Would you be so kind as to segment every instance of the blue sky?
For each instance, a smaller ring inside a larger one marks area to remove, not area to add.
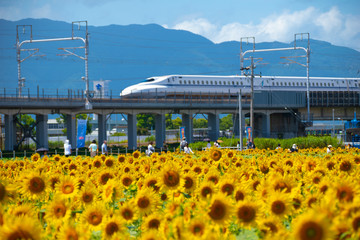
[[[87,20],[89,25],[102,26],[113,24],[123,25],[134,24],[144,24],[155,23],[171,29],[184,29],[202,35],[216,43],[221,42],[235,40],[239,41],[240,37],[254,36],[257,42],[272,41],[291,42],[294,37],[294,33],[309,32],[311,38],[327,41],[335,45],[348,46],[360,51],[360,0],[253,0],[249,1],[237,0],[180,0],[176,1],[162,0],[43,0],[0,0],[0,18],[13,21],[25,18],[46,18],[68,22],[80,20]]]

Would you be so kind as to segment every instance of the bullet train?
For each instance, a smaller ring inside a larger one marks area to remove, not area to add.
[[[216,76],[194,75],[168,75],[148,78],[144,82],[130,86],[124,89],[120,94],[121,97],[136,97],[145,94],[151,94],[159,96],[180,95],[186,93],[208,95],[226,93],[237,95],[240,88],[243,94],[250,93],[251,89],[251,78],[248,76]],[[263,76],[256,76],[253,85],[255,91],[307,91],[307,77]],[[360,91],[360,78],[343,78],[321,77],[311,77],[309,80],[309,91]]]

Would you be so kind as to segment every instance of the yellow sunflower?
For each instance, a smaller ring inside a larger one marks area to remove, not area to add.
[[[292,200],[290,195],[283,192],[274,192],[270,193],[269,198],[266,206],[268,214],[269,213],[273,216],[281,218],[286,216],[290,214],[293,210],[292,205]]]
[[[219,226],[226,226],[229,222],[231,218],[234,211],[234,207],[231,201],[231,199],[225,198],[227,197],[223,194],[217,194],[212,197],[211,202],[208,208],[207,213],[208,217],[215,223]]]
[[[87,182],[82,188],[78,194],[77,197],[78,201],[84,206],[91,204],[95,201],[96,201],[98,196],[98,192],[97,190],[91,182]]]
[[[122,174],[121,177],[120,182],[124,188],[126,188],[130,187],[130,186],[134,181],[133,175],[128,173],[124,173],[126,174]]]
[[[210,158],[215,161],[219,161],[221,159],[222,155],[222,154],[221,150],[220,150],[216,148],[212,148],[210,151]]]
[[[206,200],[211,198],[217,191],[217,189],[213,182],[202,182],[199,187],[199,188],[196,189],[196,193],[198,197],[202,200]]]
[[[122,220],[121,217],[117,216],[114,213],[114,215],[110,217],[106,217],[103,222],[101,226],[102,232],[103,233],[102,235],[103,239],[112,239],[113,236],[118,233],[124,233],[125,231],[125,221]]]
[[[0,227],[0,239],[14,240],[21,239],[25,239],[40,240],[42,236],[41,235],[41,223],[35,219],[31,217],[26,216],[16,217],[9,215],[5,218],[5,219],[4,223],[2,227]]]
[[[121,207],[119,209],[119,215],[124,219],[122,220],[126,221],[128,225],[129,224],[133,222],[134,220],[138,219],[138,215],[137,208],[134,208],[135,201],[132,199],[123,203]]]
[[[83,227],[79,227],[79,225],[72,223],[67,223],[61,225],[57,234],[57,239],[70,240],[85,240],[90,239],[91,235],[89,231]]]
[[[197,181],[198,179],[196,175],[190,172],[187,173],[183,175],[184,183],[183,188],[186,193],[192,193],[197,187]]]
[[[225,177],[225,174],[219,183],[219,189],[220,191],[228,196],[233,194],[235,190],[235,187],[234,180],[230,178]]]
[[[149,214],[150,214],[155,211],[158,207],[159,206],[159,202],[158,195],[153,192],[152,189],[148,188],[143,188],[142,190],[138,191],[135,200],[135,206],[138,211],[140,215]]]
[[[89,225],[91,229],[97,231],[101,229],[101,223],[103,222],[105,215],[105,208],[102,202],[96,202],[91,205],[86,207],[85,211],[82,213],[82,217],[85,223],[89,224]]]
[[[30,199],[43,199],[46,195],[48,186],[47,181],[44,175],[36,172],[35,171],[33,172],[26,172],[19,190],[21,194]]]
[[[197,217],[192,219],[191,219],[187,227],[186,226],[186,231],[183,231],[184,239],[207,239],[208,233],[209,235],[210,229],[209,224],[206,223],[203,218],[199,217]]]
[[[169,192],[170,191],[177,192],[183,185],[184,181],[182,177],[182,173],[178,167],[174,164],[164,163],[166,164],[158,175],[158,183],[160,187],[160,190]]]
[[[295,239],[302,240],[311,240],[315,239],[317,240],[328,239],[332,239],[333,234],[330,227],[328,220],[326,216],[316,211],[309,211],[309,212],[298,216],[294,221],[294,230],[292,234]]]
[[[56,189],[56,194],[62,198],[72,199],[73,198],[77,195],[78,191],[78,186],[79,184],[78,179],[70,176],[65,176],[67,175],[60,177],[59,183],[57,183],[55,187]]]
[[[145,187],[151,188],[156,192],[158,192],[160,188],[159,189],[158,182],[158,178],[156,176],[150,175],[146,177],[143,184],[144,184]]]
[[[56,225],[69,219],[71,215],[71,210],[69,206],[65,200],[57,199],[59,200],[54,200],[50,202],[46,209],[45,219],[48,224],[53,223],[57,224]]]
[[[152,229],[157,230],[159,230],[161,225],[162,225],[163,219],[159,213],[153,213],[149,215],[148,215],[144,220],[141,227],[143,232],[146,232]]]
[[[110,202],[118,200],[122,195],[122,192],[123,190],[116,179],[110,179],[102,188],[103,191],[102,192],[101,197],[102,195],[102,200],[106,202]]]
[[[259,207],[257,206],[255,201],[251,202],[252,201],[239,201],[235,207],[235,211],[236,221],[240,226],[249,228],[257,226],[256,225],[256,221],[259,214]]]

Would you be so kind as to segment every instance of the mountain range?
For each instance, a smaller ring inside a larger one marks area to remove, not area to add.
[[[168,29],[156,24],[140,25],[113,25],[96,27],[89,24],[88,28],[89,36],[89,52],[88,71],[91,90],[93,81],[101,80],[110,80],[109,86],[113,93],[119,92],[127,86],[141,82],[150,77],[170,74],[233,75],[241,74],[240,67],[240,41],[234,41],[219,43],[215,43],[201,36],[187,31]],[[67,55],[60,47],[84,57],[84,50],[80,48],[73,48],[83,46],[82,41],[73,41],[56,41],[36,43],[27,43],[22,45],[21,59],[25,59],[21,64],[21,73],[25,79],[25,87],[35,91],[37,86],[46,89],[85,89],[85,84],[82,78],[85,74],[85,66],[84,61],[78,57]],[[70,38],[73,30],[75,36],[85,37],[85,26],[46,19],[25,19],[17,21],[0,20],[0,83],[3,88],[16,88],[18,84],[18,70],[16,56],[16,40],[17,28],[20,42],[31,38],[31,24],[33,40],[39,39]],[[335,77],[360,77],[360,52],[350,48],[333,45],[327,42],[310,39],[310,76]],[[292,64],[282,57],[293,57],[292,59],[305,64],[307,59],[296,57],[305,55],[304,51],[295,50],[258,53],[254,55],[256,63],[255,74],[275,76],[306,76],[306,68],[297,64]],[[294,46],[294,42],[289,43],[273,42],[255,43],[255,49],[289,48]],[[296,46],[307,47],[307,40],[296,39]],[[252,49],[254,44],[243,42],[243,50]],[[25,49],[38,49],[37,53],[30,57],[34,51]],[[248,66],[250,62],[246,61],[244,66]]]

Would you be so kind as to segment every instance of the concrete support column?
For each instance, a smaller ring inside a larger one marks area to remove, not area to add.
[[[107,118],[106,114],[98,114],[98,145],[100,150],[102,144],[104,140],[107,140],[106,125],[106,118]]]
[[[166,130],[165,119],[165,114],[157,114],[155,117],[155,121],[156,139],[156,146],[157,148],[161,148],[163,145],[164,140],[165,142],[166,137],[166,133],[165,128]]]
[[[14,120],[15,116],[16,115],[10,114],[9,115],[5,115],[5,150],[11,151],[14,150],[14,147],[16,143],[16,124]]]
[[[47,123],[48,119],[48,115],[36,115],[36,139],[38,143],[37,148],[48,148],[48,127]]]
[[[185,128],[185,133],[186,139],[188,143],[192,143],[193,141],[193,119],[192,115],[186,114],[182,114],[182,124]]]
[[[72,149],[74,149],[77,147],[76,138],[77,131],[76,130],[76,115],[74,114],[67,114],[66,117],[66,122],[67,134],[67,138],[69,141],[71,145]]]
[[[137,128],[136,124],[137,124],[136,114],[128,114],[128,120],[127,118],[128,126],[128,148],[131,149],[136,149],[137,147]]]
[[[270,138],[271,132],[271,128],[270,121],[271,115],[270,113],[266,113],[265,118],[265,136],[266,138]]]
[[[219,115],[217,114],[210,114],[209,112],[208,117],[208,119],[209,137],[211,141],[216,141],[218,139],[219,135]]]

